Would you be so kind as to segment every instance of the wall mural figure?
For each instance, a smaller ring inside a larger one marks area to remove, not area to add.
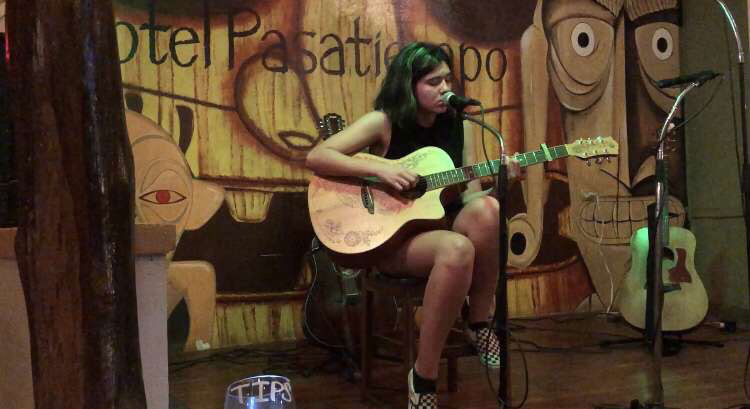
[[[197,178],[222,185],[226,190],[226,208],[231,218],[227,221],[224,211],[219,211],[220,225],[226,227],[233,222],[263,224],[263,230],[297,231],[299,242],[288,240],[289,235],[271,235],[246,241],[242,252],[215,249],[210,256],[217,269],[217,289],[223,294],[244,294],[288,291],[301,280],[302,262],[312,231],[301,203],[307,183],[308,172],[301,165],[307,152],[320,138],[315,126],[325,112],[337,112],[348,119],[364,113],[375,91],[387,53],[395,53],[395,30],[391,12],[384,3],[341,2],[341,7],[330,7],[331,3],[314,1],[242,2],[227,0],[216,1],[154,2],[121,0],[117,4],[118,36],[127,106],[151,118],[185,144],[186,157]],[[256,273],[269,275],[270,281],[253,277]],[[177,256],[184,257],[178,247]]]
[[[402,43],[422,39],[442,44],[453,58],[458,82],[457,90],[484,102],[488,121],[505,135],[507,152],[538,150],[541,143],[555,145],[587,137],[612,136],[620,143],[620,156],[612,162],[588,167],[577,158],[527,168],[524,182],[510,186],[514,200],[507,213],[512,235],[510,263],[520,274],[510,290],[510,312],[521,315],[570,310],[592,292],[591,284],[606,305],[610,305],[628,264],[630,234],[646,223],[645,206],[653,201],[653,134],[675,94],[655,89],[650,80],[676,75],[679,69],[677,1],[573,0],[504,1],[490,4],[452,0],[378,0],[178,1],[117,0],[115,11],[126,107],[149,117],[174,138],[195,178],[225,188],[225,204],[201,230],[186,233],[175,253],[175,261],[201,259],[215,266],[218,297],[247,303],[235,311],[218,307],[218,336],[222,345],[292,339],[299,335],[300,297],[309,282],[302,259],[312,236],[304,201],[309,174],[302,164],[307,152],[321,140],[315,124],[327,112],[337,112],[347,121],[368,112],[385,68]],[[684,220],[683,156],[680,148],[672,155],[670,212],[678,225]],[[215,246],[217,234],[235,238],[227,246]],[[573,278],[534,280],[563,272]],[[496,156],[498,144],[487,140],[487,151]],[[477,157],[485,156],[477,137]]]
[[[427,2],[344,0],[332,2],[306,1],[170,1],[120,0],[116,2],[117,29],[126,106],[152,119],[176,139],[196,177],[225,187],[225,206],[199,231],[186,233],[175,253],[175,259],[207,259],[216,269],[217,293],[236,302],[241,297],[261,295],[266,301],[304,290],[307,283],[302,261],[312,232],[302,201],[309,173],[300,165],[307,151],[320,140],[315,124],[324,113],[335,112],[350,120],[368,111],[386,66],[401,44],[421,37],[442,43],[456,62],[461,90],[485,102],[487,121],[503,131],[509,152],[521,150],[523,127],[520,97],[519,37],[530,23],[535,4],[520,0],[490,6],[492,13],[478,4],[446,0]],[[219,338],[232,344],[239,342],[274,341],[296,336],[288,331],[299,319],[298,306],[291,311],[255,302],[241,311],[217,310]],[[573,282],[574,291],[565,288],[571,281],[554,279],[555,289],[525,279],[520,298],[510,309],[521,314],[568,309],[591,291],[584,277]],[[214,246],[216,235],[227,235],[237,239],[227,246]],[[578,276],[582,269],[577,260],[563,263]],[[496,156],[498,145],[488,137],[487,152]],[[564,296],[541,299],[538,294],[565,292]],[[484,155],[481,143],[475,144],[479,158]],[[262,328],[264,321],[279,329]],[[477,30],[465,28],[469,20]],[[574,246],[565,245],[568,256]],[[251,314],[254,320],[238,319]],[[294,306],[295,301],[277,300]],[[243,328],[249,322],[257,328]]]
[[[629,268],[630,257],[629,240],[632,234],[647,223],[647,206],[654,202],[654,146],[657,131],[676,95],[673,90],[660,90],[653,85],[654,80],[677,76],[679,72],[679,8],[676,0],[651,1],[597,0],[538,0],[533,22],[525,32],[522,41],[525,143],[528,150],[544,142],[550,112],[560,112],[566,141],[599,135],[612,136],[620,145],[620,155],[616,161],[588,166],[584,162],[568,159],[566,163],[571,207],[560,216],[563,233],[575,240],[584,259],[592,282],[604,306],[609,307],[615,303],[615,294]],[[517,266],[524,267],[536,259],[543,228],[543,208],[549,190],[543,179],[544,169],[529,169],[525,188],[527,212],[516,215],[510,222],[511,234],[524,235],[527,244],[523,252],[513,255],[510,261]],[[674,145],[670,160],[669,211],[671,225],[683,225],[685,218],[684,152],[681,145]]]
[[[150,119],[131,111],[126,111],[126,121],[134,158],[135,170],[135,211],[137,223],[158,224],[171,224],[175,226],[178,243],[183,231],[198,229],[211,218],[223,201],[224,189],[216,184],[199,180],[194,178],[182,152],[171,136]],[[171,261],[174,251],[167,255],[168,262],[167,311],[169,315],[183,298],[186,303],[190,321],[188,336],[184,350],[209,349],[213,334],[214,314],[216,298],[214,266],[204,261]]]

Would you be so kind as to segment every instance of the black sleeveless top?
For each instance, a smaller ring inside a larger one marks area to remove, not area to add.
[[[415,123],[413,127],[407,128],[401,128],[396,123],[392,124],[390,145],[384,158],[393,159],[398,159],[426,146],[436,146],[446,151],[453,161],[455,167],[463,167],[463,147],[464,143],[463,122],[460,116],[448,112],[438,115],[433,125],[429,128],[422,127]]]

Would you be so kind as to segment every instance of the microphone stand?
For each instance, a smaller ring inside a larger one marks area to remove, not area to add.
[[[741,147],[743,154],[742,179],[743,207],[743,214],[746,231],[746,253],[747,259],[750,263],[750,152],[748,151],[747,112],[747,107],[745,87],[744,53],[742,44],[734,18],[724,2],[720,0],[716,0],[723,12],[735,37],[737,45],[737,68],[739,79],[739,86],[741,105],[741,130],[742,136],[741,143]],[[748,268],[748,287],[749,291],[748,295],[750,298],[750,268]]]
[[[508,341],[509,337],[508,330],[507,279],[506,268],[508,256],[508,238],[507,221],[502,212],[507,208],[507,196],[508,174],[507,163],[504,157],[505,150],[503,137],[498,130],[487,124],[462,112],[460,117],[474,123],[491,132],[499,142],[501,158],[495,187],[499,204],[499,274],[496,292],[494,319],[497,323],[495,330],[500,346],[500,364],[499,375],[498,400],[501,409],[510,407],[509,378],[510,370],[508,348]]]
[[[663,251],[669,240],[668,210],[667,205],[668,196],[667,183],[667,166],[664,151],[664,145],[669,125],[685,95],[700,84],[696,81],[688,85],[677,97],[660,131],[657,143],[656,166],[655,219],[655,232],[648,232],[653,256],[650,261],[649,277],[647,277],[647,304],[651,300],[652,309],[647,310],[646,322],[652,324],[651,332],[647,327],[646,334],[646,340],[651,343],[651,366],[650,399],[644,405],[640,405],[637,400],[631,402],[631,409],[664,409],[663,390],[661,372],[661,365],[663,345],[662,322],[662,314],[664,295],[664,287],[662,273]]]

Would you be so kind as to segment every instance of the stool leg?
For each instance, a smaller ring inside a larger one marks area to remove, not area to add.
[[[458,375],[457,366],[457,357],[453,355],[449,355],[447,359],[448,371],[447,379],[449,392],[457,392],[457,379]]]
[[[362,304],[362,313],[360,341],[361,345],[361,368],[360,391],[362,401],[367,400],[368,390],[371,378],[372,350],[373,348],[371,340],[373,329],[373,294],[365,284],[364,289],[364,298]]]
[[[415,303],[413,297],[405,297],[402,313],[404,314],[404,320],[402,321],[404,324],[404,359],[403,363],[404,373],[404,378],[405,380],[414,363],[416,358],[416,340],[414,316],[415,310]]]

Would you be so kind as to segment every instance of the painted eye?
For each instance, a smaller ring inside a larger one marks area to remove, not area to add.
[[[663,61],[667,59],[672,56],[674,50],[673,48],[674,42],[672,36],[670,32],[664,28],[659,28],[654,32],[651,43],[653,53],[658,59]]]
[[[173,190],[161,189],[145,193],[138,198],[150,203],[162,205],[165,204],[171,204],[181,202],[187,198],[183,195]]]
[[[595,49],[596,43],[596,39],[592,27],[588,23],[582,22],[576,25],[572,31],[571,38],[572,48],[579,56],[586,57],[592,54]]]

